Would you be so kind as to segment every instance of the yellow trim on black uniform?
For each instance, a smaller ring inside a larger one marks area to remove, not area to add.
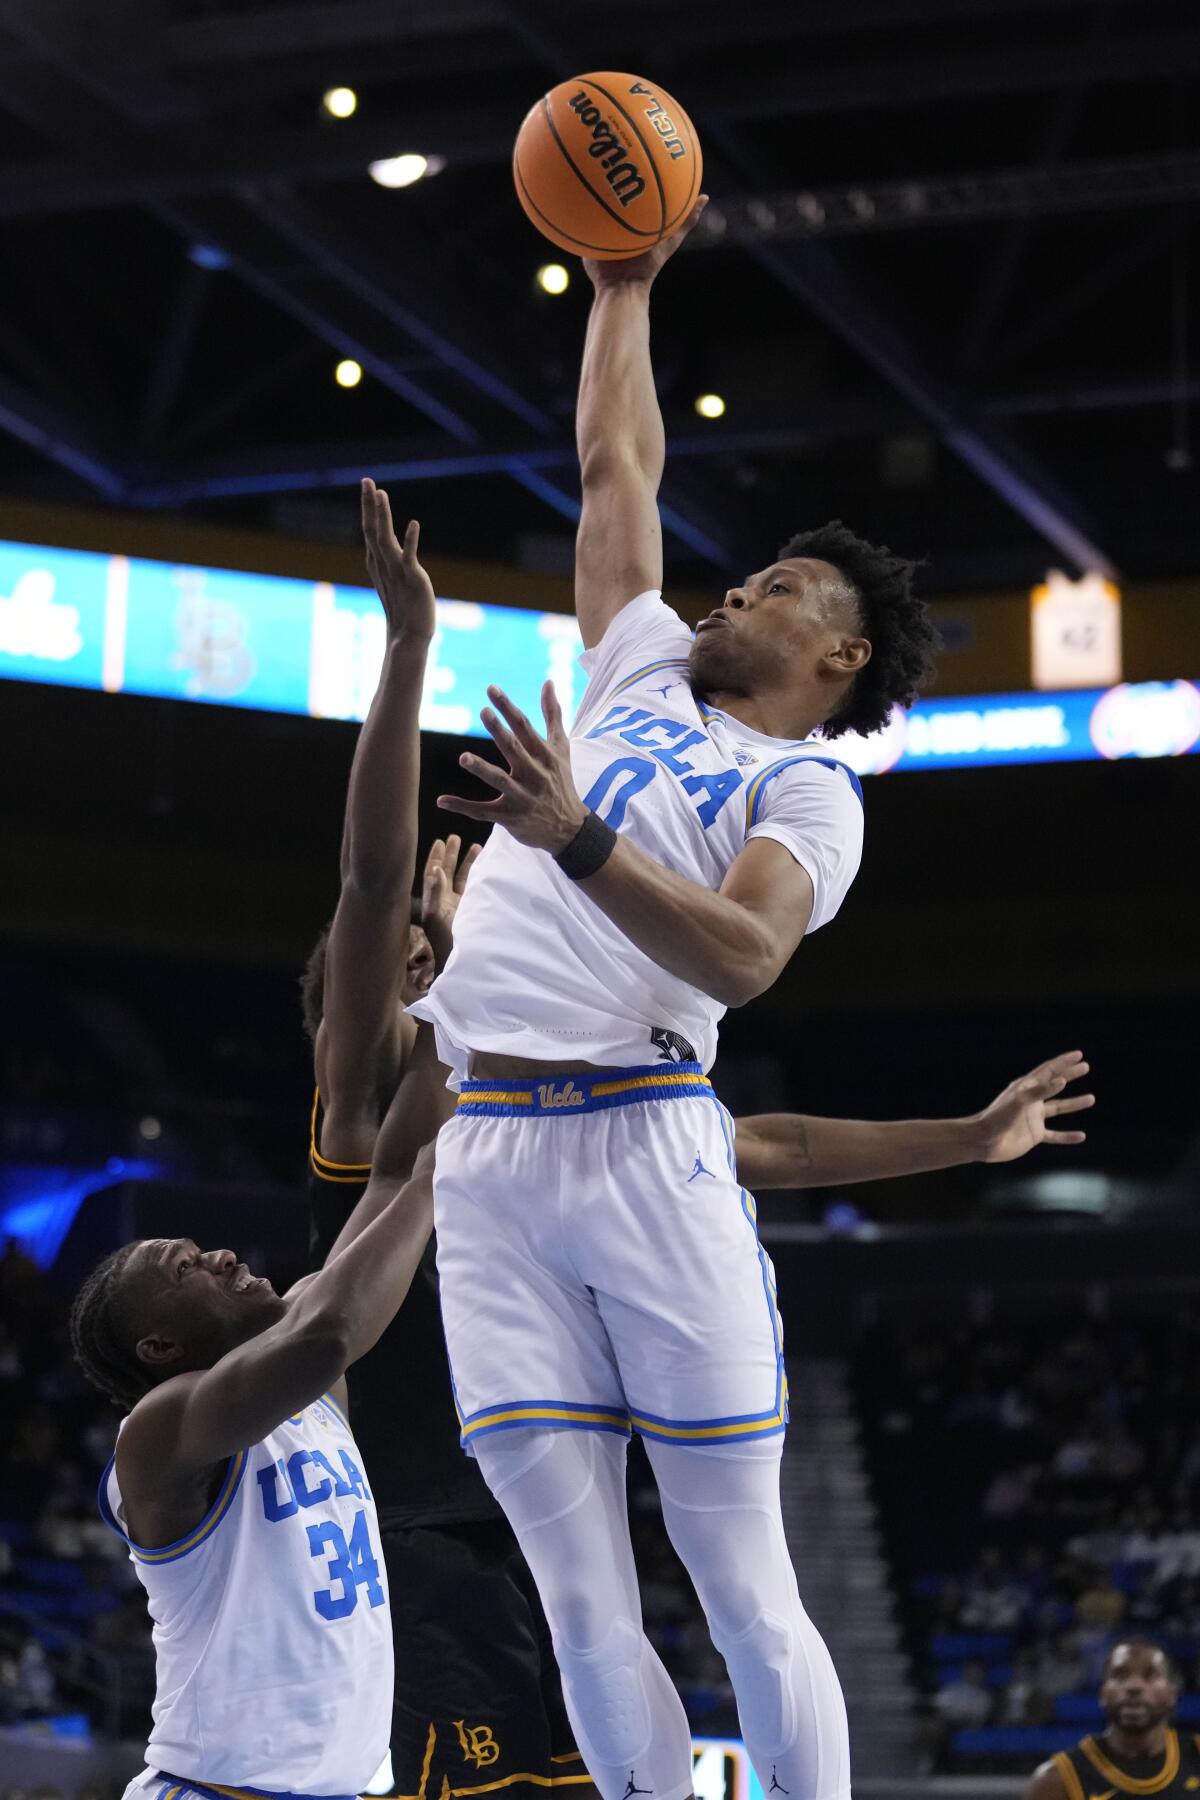
[[[1097,1738],[1090,1736],[1081,1741],[1079,1748],[1106,1781],[1114,1785],[1120,1793],[1145,1795],[1161,1792],[1175,1781],[1180,1769],[1180,1750],[1178,1734],[1172,1727],[1167,1732],[1162,1769],[1156,1777],[1136,1778],[1124,1773],[1109,1759]]]
[[[1068,1795],[1068,1800],[1086,1800],[1078,1774],[1067,1752],[1059,1752],[1054,1754],[1051,1760],[1061,1779]]]
[[[537,1787],[552,1788],[569,1785],[595,1785],[589,1773],[559,1776],[545,1776],[528,1772],[515,1774],[489,1783],[469,1787],[449,1788],[448,1777],[443,1777],[442,1792],[438,1800],[466,1800],[466,1797],[492,1792],[522,1783]],[[427,1800],[427,1788],[437,1736],[436,1724],[431,1721],[417,1795],[399,1796],[397,1800]],[[582,1754],[577,1751],[561,1756],[551,1757],[552,1764],[582,1759]]]
[[[322,1104],[319,1089],[315,1089],[310,1126],[310,1167],[317,1176],[327,1181],[351,1184],[369,1181],[372,1163],[340,1163],[324,1157],[317,1147],[317,1133],[322,1110]]]

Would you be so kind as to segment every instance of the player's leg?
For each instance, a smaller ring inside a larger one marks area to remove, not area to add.
[[[544,1670],[539,1635],[544,1626],[532,1581],[507,1521],[499,1515],[474,1521],[382,1529],[392,1609],[396,1672],[391,1746],[395,1793],[435,1799],[447,1789],[461,1795],[504,1788],[540,1789],[565,1772],[552,1761],[561,1744],[552,1734],[543,1695]]]
[[[848,1731],[841,1688],[829,1652],[801,1603],[784,1533],[779,1494],[781,1437],[745,1442],[736,1449],[680,1446],[647,1440],[647,1448],[660,1493],[668,1533],[697,1590],[714,1643],[726,1661],[748,1750],[766,1792],[807,1800],[848,1800],[850,1789]]]
[[[565,1699],[580,1749],[605,1800],[653,1789],[655,1800],[681,1800],[691,1792],[690,1741],[682,1705],[643,1634],[625,1503],[624,1473],[628,1415],[613,1354],[592,1293],[574,1265],[575,1205],[592,1172],[604,1170],[605,1144],[590,1141],[605,1112],[582,1119],[512,1117],[492,1098],[481,1115],[464,1106],[439,1137],[435,1199],[443,1319],[465,1440],[509,1519],[540,1591],[564,1681]]]
[[[554,1652],[552,1633],[531,1571],[518,1549],[520,1568],[513,1577],[524,1593],[538,1658],[542,1716],[545,1720],[550,1754],[551,1774],[556,1782],[568,1785],[575,1791],[567,1800],[594,1800],[595,1785],[579,1748],[565,1703],[561,1675]]]
[[[735,1686],[747,1744],[766,1791],[787,1789],[793,1800],[839,1800],[850,1792],[844,1704],[829,1655],[800,1604],[779,1514],[778,1468],[787,1407],[782,1338],[772,1266],[756,1238],[754,1201],[736,1182],[731,1122],[712,1100],[688,1098],[638,1106],[613,1119],[620,1190],[611,1194],[603,1227],[579,1254],[613,1349],[634,1427],[646,1440],[659,1482],[668,1529],[693,1579]]]
[[[480,1439],[475,1449],[483,1474],[507,1514],[533,1575],[550,1625],[568,1713],[587,1766],[605,1800],[628,1800],[642,1792],[658,1800],[684,1800],[692,1792],[690,1735],[682,1704],[658,1657],[645,1637],[627,1516],[624,1437],[604,1432],[538,1429],[497,1433]]]

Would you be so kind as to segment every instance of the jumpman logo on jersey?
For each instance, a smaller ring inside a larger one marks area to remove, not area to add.
[[[650,691],[665,697],[668,692],[675,686],[682,685],[679,681],[674,681],[663,686],[651,689]]]
[[[713,1171],[708,1170],[706,1166],[702,1164],[702,1157],[698,1151],[695,1158],[695,1164],[692,1172],[687,1179],[688,1185],[702,1174],[711,1178],[715,1178]]]
[[[773,1764],[772,1773],[772,1783],[768,1793],[772,1793],[777,1791],[785,1795],[789,1793],[778,1781],[777,1770]]]
[[[631,1770],[627,1787],[621,1800],[631,1800],[631,1796],[653,1794],[653,1789],[642,1789],[636,1786],[635,1782],[634,1771]]]

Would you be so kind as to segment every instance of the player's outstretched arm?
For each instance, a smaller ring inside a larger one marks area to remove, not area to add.
[[[615,614],[642,591],[662,587],[662,539],[656,498],[664,467],[665,441],[650,355],[649,301],[652,281],[698,219],[707,200],[703,197],[678,233],[645,255],[623,262],[583,262],[595,292],[586,335],[576,413],[576,435],[582,486],[582,509],[577,533],[575,571],[576,608],[585,647],[597,645]]]
[[[394,532],[388,496],[368,479],[362,485],[362,518],[368,570],[387,617],[387,638],[379,685],[359,736],[350,776],[341,858],[341,891],[326,950],[323,1019],[316,1042],[316,1075],[325,1109],[321,1149],[333,1162],[369,1162],[378,1125],[377,1102],[381,1056],[401,1054],[394,1037],[407,959],[418,825],[419,711],[428,651],[437,622],[432,584],[418,559],[419,525],[411,520],[400,543]]]
[[[131,1504],[144,1480],[161,1487],[184,1482],[258,1440],[329,1390],[349,1365],[370,1350],[402,1303],[432,1231],[433,1145],[418,1159],[410,1180],[390,1195],[366,1228],[321,1270],[293,1289],[286,1317],[225,1355],[210,1369],[182,1374],[152,1390],[131,1413],[122,1435],[119,1462],[122,1490]]]
[[[1089,1074],[1089,1065],[1078,1050],[1052,1058],[1007,1086],[984,1110],[963,1118],[886,1122],[831,1119],[797,1114],[755,1115],[735,1120],[738,1175],[749,1189],[822,1187],[893,1178],[976,1162],[1009,1162],[1044,1144],[1063,1148],[1085,1142],[1084,1131],[1052,1129],[1048,1121],[1093,1107],[1093,1094],[1065,1094],[1065,1088]]]

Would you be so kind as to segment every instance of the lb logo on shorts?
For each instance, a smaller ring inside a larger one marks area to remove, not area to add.
[[[494,1765],[500,1758],[500,1748],[490,1727],[481,1725],[466,1726],[464,1720],[454,1721],[465,1760],[470,1761],[478,1768]]]

